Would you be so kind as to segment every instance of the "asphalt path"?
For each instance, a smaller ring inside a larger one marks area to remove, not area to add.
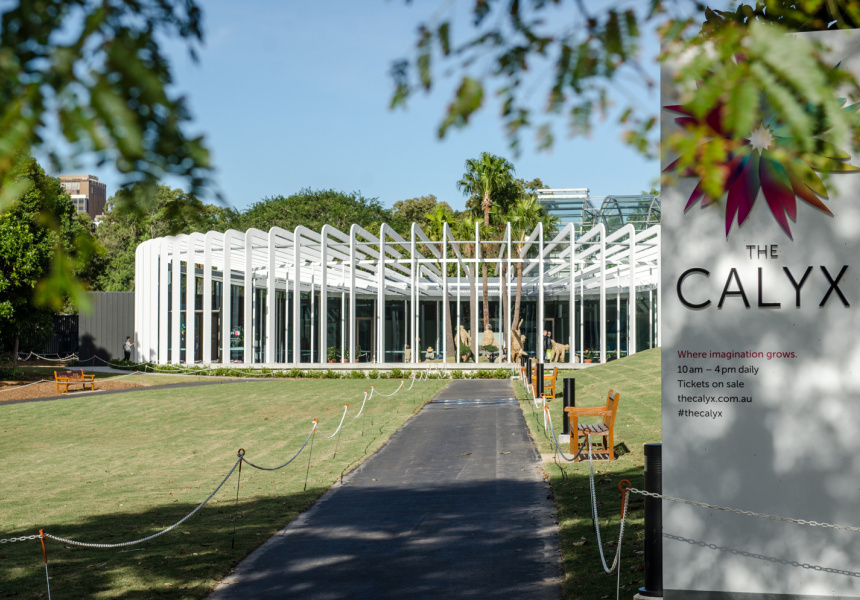
[[[556,599],[561,597],[561,569],[557,526],[547,484],[543,481],[539,454],[528,436],[527,427],[508,381],[454,381],[396,433],[384,447],[320,498],[318,502],[245,559],[210,595],[209,600],[229,600],[253,598],[300,598],[304,600],[371,599],[444,599],[503,598]]]

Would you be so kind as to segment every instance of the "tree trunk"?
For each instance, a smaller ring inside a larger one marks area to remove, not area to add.
[[[502,264],[500,270],[500,280],[502,300],[500,317],[499,322],[500,326],[501,346],[499,349],[500,356],[504,356],[506,354],[502,352],[501,347],[507,348],[507,356],[508,362],[511,362],[509,338],[506,334],[504,324],[509,302],[506,283],[506,269],[504,264]]]
[[[485,261],[482,266],[482,274],[483,288],[482,292],[483,300],[483,316],[484,330],[489,329],[489,322],[490,318],[489,303],[488,278],[488,266]]]
[[[465,269],[469,280],[470,292],[469,312],[472,347],[471,348],[474,360],[477,364],[478,354],[478,332],[477,334],[478,323],[475,311],[477,304],[477,297],[476,274],[474,265],[470,265]]]
[[[13,367],[17,367],[18,365],[19,338],[19,334],[16,332],[14,341],[13,350],[13,356],[12,361]]]
[[[523,269],[522,263],[518,263],[516,266],[517,270],[517,278],[515,302],[514,308],[512,330],[515,329],[519,322],[520,317],[522,289]]]
[[[452,321],[452,315],[451,304],[448,297],[448,290],[447,279],[446,281],[444,291],[444,296],[443,300],[446,304],[445,308],[447,317],[445,325],[446,329],[446,337],[445,341],[447,349],[447,356],[451,356],[456,357],[459,350],[458,345],[455,345]]]

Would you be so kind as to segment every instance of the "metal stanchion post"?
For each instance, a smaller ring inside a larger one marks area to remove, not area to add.
[[[544,363],[537,362],[535,366],[536,367],[535,388],[535,395],[539,397],[543,393],[544,387]]]
[[[526,355],[525,360],[526,370],[526,374],[527,382],[530,382],[532,377],[532,373],[531,360],[530,356]]]
[[[662,526],[662,508],[660,499],[646,496],[644,504],[644,525],[645,529],[644,552],[644,563],[645,567],[644,582],[644,587],[640,588],[637,597],[648,598],[663,597]],[[653,493],[662,494],[662,444],[656,443],[644,444],[645,464],[645,490]]]
[[[564,382],[563,393],[563,404],[564,408],[575,406],[575,378],[566,378],[562,381]],[[569,428],[570,424],[565,414],[563,421],[563,435],[569,435],[570,433]]]

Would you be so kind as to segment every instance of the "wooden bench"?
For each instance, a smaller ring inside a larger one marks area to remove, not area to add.
[[[82,369],[78,370],[59,371],[54,371],[55,380],[57,388],[57,393],[61,393],[60,386],[65,386],[65,393],[68,393],[68,385],[82,385],[82,390],[86,390],[88,383],[94,392],[94,374],[84,374]]]
[[[580,437],[586,437],[587,443],[591,443],[590,435],[601,437],[604,451],[608,456],[609,460],[614,460],[614,425],[621,394],[609,389],[605,407],[568,407],[563,410],[570,423],[570,452],[576,455],[574,461],[583,459],[577,454]],[[585,424],[579,422],[580,417],[602,417],[601,423]]]
[[[550,373],[544,372],[544,379],[541,393],[548,399],[555,399],[556,395],[556,385],[558,374],[558,368],[554,367]],[[532,371],[531,380],[536,390],[538,386],[536,379],[537,368],[535,364]]]

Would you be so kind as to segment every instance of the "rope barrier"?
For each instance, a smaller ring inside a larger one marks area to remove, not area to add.
[[[341,420],[335,432],[329,436],[321,433],[321,436],[330,439],[334,438],[340,430],[345,420],[348,409],[348,404],[346,404],[344,408],[344,412]]]
[[[42,383],[50,382],[53,380],[40,380],[35,382],[18,386],[13,387],[0,390],[0,393],[16,390],[35,385]]]
[[[253,468],[264,471],[273,471],[278,470],[288,465],[299,456],[307,444],[312,438],[314,432],[317,426],[317,422],[315,418],[312,429],[305,441],[293,457],[284,463],[276,467],[270,467],[272,468],[258,466],[244,458],[244,452],[241,458],[241,460]]]
[[[404,386],[404,382],[405,381],[401,380],[400,385],[395,391],[389,394],[384,394],[380,392],[376,391],[373,385],[371,385],[371,395],[374,393],[381,396],[387,397],[391,397],[398,393],[400,389]]]
[[[84,542],[53,535],[42,530],[38,534],[0,539],[0,544],[23,542],[39,539],[42,545],[49,599],[51,593],[47,562],[47,553],[44,540],[50,539],[61,543],[79,547],[108,549],[126,547],[143,543],[154,539],[174,529],[189,519],[202,509],[226,483],[238,467],[239,472],[237,480],[236,513],[234,520],[232,547],[235,541],[242,462],[258,470],[271,471],[281,469],[295,460],[310,443],[310,448],[304,488],[307,489],[312,456],[313,441],[319,425],[319,420],[314,418],[312,428],[303,444],[289,460],[276,467],[264,467],[254,464],[246,458],[244,449],[240,449],[237,454],[237,460],[221,481],[205,499],[179,521],[148,536],[124,542],[111,543]],[[393,396],[403,388],[405,383],[402,379],[400,384],[394,392],[387,394],[376,392],[372,385],[370,393],[365,390],[361,408],[353,419],[360,417],[366,404],[372,397],[374,393],[388,397]],[[330,435],[320,434],[328,440],[337,436],[339,445],[341,431],[349,410],[349,404],[346,404],[338,428]],[[416,378],[412,373],[412,385],[407,389],[412,390],[416,381],[426,381],[428,377],[425,371],[425,376]],[[138,371],[105,380],[110,380],[139,375]]]
[[[156,538],[170,531],[183,523],[200,510],[219,491],[242,461],[241,455],[236,462],[224,478],[206,499],[202,502],[193,510],[180,520],[156,533],[140,539],[126,542],[106,544],[81,542],[52,535],[48,533],[43,534],[45,537],[61,543],[84,547],[95,548],[114,548],[125,547],[145,542]]]

